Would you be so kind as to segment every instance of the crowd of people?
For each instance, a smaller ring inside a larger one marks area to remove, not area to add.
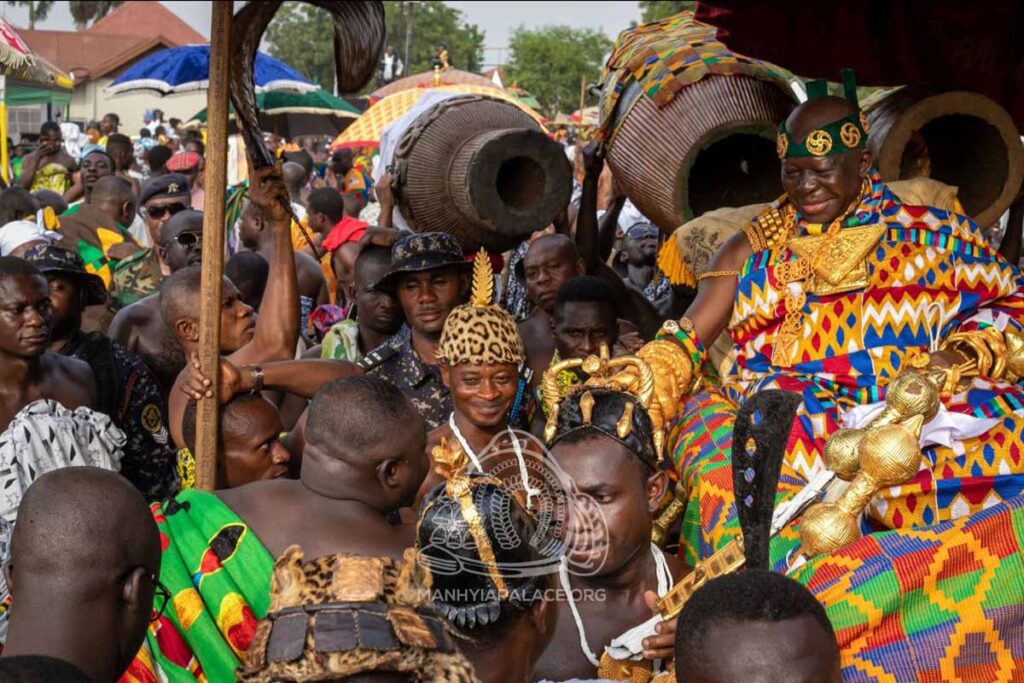
[[[778,134],[784,197],[755,214],[720,248],[694,289],[658,269],[660,231],[632,209],[607,174],[599,145],[579,146],[576,193],[561,218],[505,254],[469,253],[449,233],[396,230],[393,180],[387,172],[374,181],[365,155],[280,143],[276,167],[257,169],[230,191],[217,376],[199,362],[205,151],[202,136],[149,111],[138,143],[121,133],[115,113],[87,129],[88,142],[72,155],[60,126],[48,122],[0,199],[0,551],[6,561],[0,610],[0,681],[353,680],[496,681],[829,681],[877,666],[894,680],[975,668],[979,680],[1013,680],[1023,665],[1017,644],[990,670],[973,641],[1019,638],[1020,597],[956,623],[963,663],[943,663],[946,647],[881,622],[935,623],[935,605],[903,598],[935,587],[926,571],[906,571],[922,553],[922,528],[934,547],[1022,542],[1005,520],[1020,510],[1024,275],[996,254],[962,212],[906,205],[878,178],[855,102],[822,96],[798,106]],[[918,475],[873,487],[853,465],[851,491],[867,488],[865,521],[833,549],[776,510],[834,469],[834,435],[858,429],[864,469],[889,429],[905,430],[924,453]],[[196,490],[197,405],[219,400],[215,490]],[[942,403],[874,423],[893,377],[922,382]],[[898,577],[860,598],[865,614],[844,606],[866,583],[861,572]],[[898,643],[872,665],[862,658],[872,637]],[[731,353],[718,368],[705,349],[725,334]],[[1011,570],[985,578],[1002,595],[1021,579]],[[921,429],[927,412],[947,416],[941,436]],[[385,81],[403,67],[390,48],[383,63]],[[812,141],[830,130],[836,139],[820,154]],[[939,315],[903,316],[904,305]],[[962,587],[963,601],[982,589]]]

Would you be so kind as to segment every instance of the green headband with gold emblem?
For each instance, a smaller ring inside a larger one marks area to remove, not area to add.
[[[842,73],[845,97],[848,102],[854,106],[855,112],[829,124],[813,130],[802,140],[797,140],[788,132],[784,121],[780,126],[777,138],[777,153],[779,158],[818,157],[832,156],[866,146],[869,127],[865,114],[860,110],[856,90],[855,76],[853,70],[846,69]],[[818,80],[807,83],[808,101],[827,96],[827,81]]]

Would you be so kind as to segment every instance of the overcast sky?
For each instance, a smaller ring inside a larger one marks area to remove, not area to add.
[[[579,2],[547,1],[456,0],[447,3],[462,11],[467,22],[477,24],[485,33],[485,64],[491,65],[499,61],[507,61],[507,43],[510,33],[521,24],[529,28],[551,24],[600,29],[613,38],[633,20],[639,20],[640,13],[637,2],[624,0]],[[202,34],[208,38],[211,14],[211,2],[195,0],[163,0],[163,4],[173,11]],[[46,20],[37,24],[38,29],[69,30],[74,28],[67,2],[57,2]],[[0,13],[17,27],[27,27],[28,7],[15,6],[8,2],[0,2]]]

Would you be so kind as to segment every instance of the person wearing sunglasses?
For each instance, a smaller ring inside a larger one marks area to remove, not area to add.
[[[157,527],[143,497],[129,482],[116,473],[97,468],[79,467],[55,470],[41,476],[25,491],[11,542],[10,562],[5,568],[5,578],[11,590],[12,603],[4,657],[37,655],[61,660],[74,667],[96,683],[111,683],[118,680],[139,650],[150,623],[168,619],[162,615],[171,597],[160,581],[161,545]]]
[[[626,230],[619,253],[615,257],[621,268],[624,282],[637,290],[663,314],[667,315],[668,308],[671,303],[672,290],[668,279],[657,267],[656,263],[659,245],[660,231],[648,222],[637,222]]]
[[[165,398],[178,375],[185,365],[185,356],[174,335],[161,316],[158,294],[152,294],[119,310],[113,319],[108,330],[108,336],[141,357],[157,377]],[[200,264],[203,223],[203,214],[189,209],[178,211],[161,221],[156,240],[158,257],[169,275],[189,266]],[[147,210],[171,212],[175,205],[162,202],[150,206]]]
[[[174,215],[190,208],[191,197],[188,179],[183,175],[175,173],[170,173],[153,178],[143,189],[140,198],[140,212],[144,220],[151,239],[152,244],[158,244],[161,227]]]

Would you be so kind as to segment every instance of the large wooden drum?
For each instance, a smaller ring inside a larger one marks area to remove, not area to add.
[[[455,236],[467,253],[482,247],[498,252],[509,250],[537,230],[547,227],[567,205],[572,191],[571,167],[562,146],[550,139],[533,118],[511,103],[475,94],[446,99],[423,112],[406,130],[395,151],[393,162],[397,204],[410,227],[416,232],[443,231]]]
[[[923,86],[911,86],[898,89],[872,101],[865,102],[870,127],[869,145],[876,155],[876,164],[885,182],[927,177],[958,188],[958,197],[968,215],[984,228],[994,223],[1013,201],[1024,177],[1024,153],[1018,131],[1009,113],[994,101],[980,94],[963,91],[943,91]]]

